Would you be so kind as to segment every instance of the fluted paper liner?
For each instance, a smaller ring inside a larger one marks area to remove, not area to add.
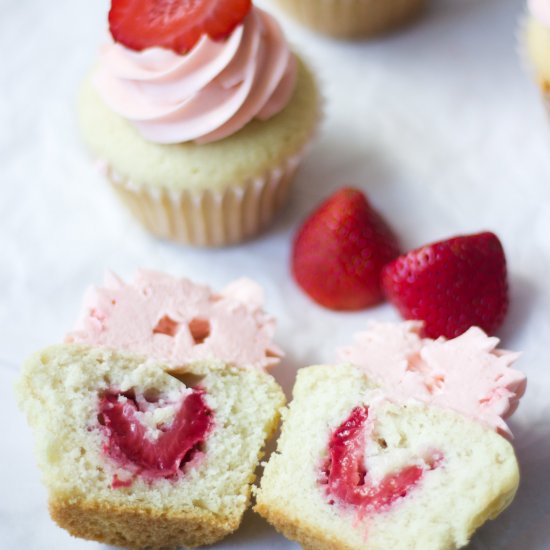
[[[276,0],[281,7],[303,24],[319,32],[342,38],[356,38],[373,36],[393,29],[407,23],[418,15],[426,5],[426,0]]]
[[[550,81],[546,80],[537,68],[532,60],[528,50],[527,39],[528,28],[530,17],[529,13],[526,13],[520,17],[516,35],[518,54],[523,66],[529,73],[531,77],[539,87],[542,101],[550,122]]]
[[[263,175],[240,184],[236,184],[220,191],[215,190],[195,191],[187,190],[173,191],[151,186],[137,186],[121,177],[111,167],[105,167],[108,178],[114,189],[133,214],[150,232],[159,237],[173,240],[186,244],[211,247],[230,245],[246,240],[256,235],[269,225],[277,212],[285,203],[288,196],[291,181],[303,155],[302,152],[287,159],[282,165],[270,170]]]

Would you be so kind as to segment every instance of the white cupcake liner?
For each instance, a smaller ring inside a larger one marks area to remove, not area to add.
[[[528,24],[531,16],[526,11],[520,18],[516,33],[517,47],[519,57],[523,66],[530,76],[536,83],[540,91],[542,101],[547,114],[550,120],[550,81],[547,80],[540,75],[535,67],[528,50],[527,43]]]
[[[519,19],[516,31],[516,37],[517,53],[520,59],[523,68],[529,73],[532,78],[536,79],[535,71],[528,52],[527,43],[527,36],[529,19],[530,15],[526,12]]]
[[[549,121],[550,121],[550,84],[547,83],[546,86],[541,86],[541,93],[543,104],[545,108]]]
[[[150,232],[159,237],[195,246],[216,247],[239,243],[255,236],[268,226],[288,198],[291,181],[306,151],[305,147],[302,151],[288,158],[280,165],[259,176],[242,183],[237,182],[220,191],[216,190],[193,191],[189,190],[167,190],[150,185],[137,185],[126,179],[109,166],[103,166],[105,174],[116,192],[132,213]]]
[[[305,25],[319,32],[341,38],[355,38],[372,36],[389,31],[415,18],[425,7],[427,0],[276,0],[285,11]]]

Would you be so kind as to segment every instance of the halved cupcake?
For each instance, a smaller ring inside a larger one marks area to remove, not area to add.
[[[213,543],[236,529],[249,502],[250,489],[264,444],[276,429],[279,409],[284,403],[282,391],[271,376],[259,370],[205,362],[194,363],[177,370],[146,358],[102,348],[66,344],[51,347],[34,355],[24,364],[17,390],[20,405],[27,415],[36,437],[36,454],[48,492],[50,513],[56,522],[75,536],[130,548],[172,548]]]
[[[513,500],[519,481],[519,471],[513,448],[507,440],[479,423],[454,412],[414,402],[402,404],[391,402],[355,365],[309,367],[299,371],[290,406],[286,414],[278,448],[267,464],[257,494],[256,510],[288,538],[298,541],[305,548],[361,550],[388,548],[454,549],[466,545],[474,531],[487,520],[494,518]]]
[[[280,387],[266,369],[278,362],[281,352],[272,342],[275,320],[262,310],[262,289],[250,279],[239,279],[220,292],[184,279],[142,269],[130,284],[109,273],[103,287],[89,288],[77,326],[66,338],[66,344],[51,347],[32,356],[24,365],[18,388],[19,402],[35,432],[38,459],[49,494],[50,513],[56,522],[75,536],[132,548],[171,548],[212,544],[237,528],[249,503],[251,485],[266,442],[276,430],[285,398]]]

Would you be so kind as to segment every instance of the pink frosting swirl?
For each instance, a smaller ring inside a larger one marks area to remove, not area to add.
[[[528,3],[529,10],[532,16],[539,20],[544,26],[550,28],[550,0],[529,0]]]
[[[151,48],[140,52],[132,51],[117,43],[105,44],[101,50],[99,66],[94,76],[94,83],[102,99],[113,111],[132,122],[144,138],[153,142],[165,144],[192,141],[206,143],[222,139],[235,133],[255,118],[265,120],[275,115],[288,104],[295,86],[297,71],[296,59],[290,50],[279,26],[273,18],[258,8],[253,8],[244,20],[225,41],[214,41],[205,34],[192,50],[182,56],[163,48]]]

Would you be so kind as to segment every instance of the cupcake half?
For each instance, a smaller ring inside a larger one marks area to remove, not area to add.
[[[265,443],[274,434],[285,399],[282,390],[266,369],[277,362],[281,353],[273,344],[274,319],[262,310],[262,290],[250,280],[239,279],[218,293],[188,280],[150,271],[140,271],[131,284],[109,274],[103,286],[88,290],[77,326],[66,336],[66,343],[42,350],[25,362],[17,388],[20,407],[25,411],[36,436],[36,455],[49,496],[51,518],[73,535],[113,545],[132,548],[163,548],[190,547],[214,543],[237,528],[248,505],[256,471]]]
[[[276,453],[271,455],[257,492],[256,510],[286,536],[307,548],[344,548],[348,550],[376,550],[384,548],[411,548],[441,550],[453,550],[465,546],[475,530],[487,520],[495,518],[513,499],[519,482],[518,466],[512,446],[502,437],[478,423],[454,412],[416,403],[398,404],[391,401],[365,377],[359,368],[350,365],[309,367],[299,371],[291,405],[286,415]]]
[[[419,15],[425,7],[427,0],[275,0],[283,9],[300,22],[318,32],[339,38],[366,38],[391,31],[411,21]]]
[[[315,129],[319,114],[319,98],[314,78],[306,66],[289,48],[279,26],[271,16],[246,2],[238,1],[239,9],[230,24],[214,12],[215,21],[205,24],[190,38],[187,31],[189,21],[202,16],[184,8],[170,29],[175,33],[166,40],[166,29],[158,29],[134,6],[128,14],[119,14],[117,1],[113,0],[110,15],[110,28],[113,39],[102,48],[97,66],[84,84],[79,103],[80,126],[86,143],[118,195],[145,227],[158,236],[196,245],[219,246],[236,243],[254,236],[269,224],[288,196],[289,185]],[[143,32],[118,20],[145,20]],[[216,23],[227,32],[212,32],[210,23]]]
[[[367,330],[356,335],[353,344],[339,351],[339,365],[309,367],[299,371],[291,402],[286,413],[277,452],[271,455],[258,489],[255,509],[285,535],[308,548],[345,548],[351,550],[377,550],[383,548],[454,550],[467,544],[475,531],[487,520],[496,518],[513,500],[519,481],[519,471],[513,448],[506,439],[511,433],[504,420],[514,412],[525,389],[526,377],[510,367],[518,355],[497,348],[498,341],[475,328],[452,340],[421,338],[421,323],[407,322],[402,324],[374,323]]]
[[[529,14],[527,20],[524,39],[525,43],[527,57],[534,70],[537,81],[539,85],[546,110],[550,117],[550,0],[529,0],[528,5]]]
[[[264,372],[211,362],[198,362],[177,370],[146,358],[102,348],[67,344],[51,347],[36,354],[25,363],[18,386],[19,401],[35,434],[36,454],[48,492],[50,514],[59,526],[75,536],[127,548],[171,548],[199,546],[216,542],[237,528],[249,501],[251,486],[264,443],[276,430],[279,408],[284,404],[284,396],[273,378]]]

